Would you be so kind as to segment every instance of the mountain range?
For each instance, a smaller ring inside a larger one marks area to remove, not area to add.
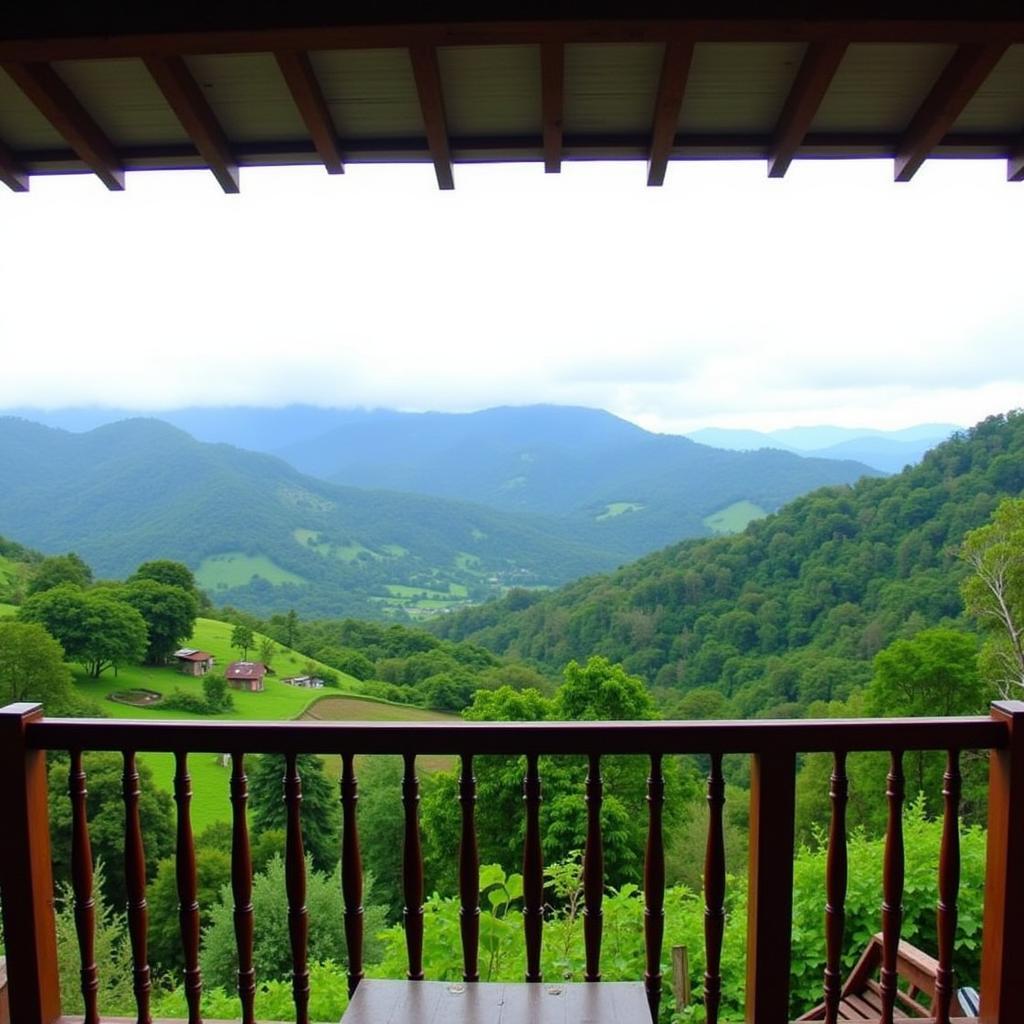
[[[859,460],[881,471],[894,473],[919,462],[926,452],[961,429],[953,424],[920,424],[920,425],[889,431],[821,426],[798,427],[765,432],[720,428],[705,428],[691,432],[687,436],[696,441],[724,449],[750,451],[766,448],[777,448],[805,456]]]
[[[749,520],[773,511],[798,494],[826,483],[848,483],[877,471],[853,460],[807,459],[780,450],[748,452],[718,450],[680,436],[655,434],[598,409],[542,405],[498,408],[468,414],[404,413],[386,410],[334,410],[297,406],[280,409],[184,409],[160,416],[201,441],[220,442],[277,455],[303,473],[349,487],[384,489],[477,503],[505,513],[557,520],[575,541],[624,560],[687,537],[741,529]],[[83,430],[110,411],[65,410],[48,416],[51,425]]]
[[[513,585],[552,586],[611,567],[685,536],[737,529],[795,496],[824,483],[848,483],[872,471],[859,463],[806,459],[782,451],[723,452],[680,437],[652,434],[602,411],[542,406],[466,415],[358,413],[301,442],[297,430],[275,432],[292,460],[201,441],[162,421],[136,418],[74,433],[11,417],[0,419],[0,532],[48,552],[74,548],[103,574],[122,575],[147,557],[171,557],[187,562],[218,600],[264,611],[293,606],[307,614],[387,615],[414,605],[418,615],[485,598]],[[306,429],[315,431],[326,421],[312,413]],[[294,462],[332,480],[298,472]]]

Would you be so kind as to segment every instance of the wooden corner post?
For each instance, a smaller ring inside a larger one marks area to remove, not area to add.
[[[1020,981],[1021,965],[1024,961],[1024,929],[1020,926],[1024,916],[1024,701],[994,702],[991,711],[992,718],[1008,725],[1008,741],[1004,748],[991,750],[990,760],[989,811],[981,976],[981,1002],[979,1020],[983,1024],[1010,1024],[1024,1020],[1024,986]]]
[[[791,948],[795,796],[795,754],[787,751],[754,753],[752,760],[751,786],[746,995],[746,1023],[751,1024],[774,1024],[789,1020],[789,983]]]
[[[0,771],[3,782],[0,792],[0,890],[2,898],[11,1019],[18,1024],[53,1024],[61,1015],[58,974],[47,795],[46,752],[27,748],[26,727],[43,716],[41,704],[15,703],[0,709]]]

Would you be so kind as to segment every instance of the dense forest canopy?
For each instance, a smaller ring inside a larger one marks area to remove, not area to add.
[[[967,532],[988,522],[1001,498],[1018,496],[1024,488],[1024,413],[1014,412],[990,418],[932,450],[919,465],[888,479],[863,479],[852,486],[823,488],[798,499],[736,536],[681,543],[624,567],[611,575],[584,579],[548,595],[514,592],[502,600],[441,618],[430,627],[448,639],[469,639],[547,670],[596,653],[620,663],[658,688],[682,694],[710,689],[729,700],[731,712],[741,716],[797,714],[812,702],[847,697],[871,678],[871,658],[896,638],[912,635],[928,625],[966,625],[959,587],[970,569],[957,550]]]

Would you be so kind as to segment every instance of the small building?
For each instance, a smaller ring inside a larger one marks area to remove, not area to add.
[[[236,689],[252,692],[260,692],[264,690],[264,680],[267,670],[264,663],[243,661],[237,661],[229,664],[225,672],[225,678],[229,686]]]
[[[283,682],[289,685],[304,688],[323,688],[325,684],[323,679],[315,676],[304,675],[300,676],[288,677],[283,678]]]
[[[196,677],[204,676],[213,668],[214,658],[212,654],[204,651],[192,648],[182,648],[174,652],[174,658],[178,661],[179,670],[184,674]]]

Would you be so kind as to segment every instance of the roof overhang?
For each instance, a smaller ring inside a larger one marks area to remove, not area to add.
[[[111,189],[123,188],[125,170],[209,168],[225,191],[237,191],[239,166],[318,163],[334,174],[350,162],[428,162],[443,189],[454,184],[454,163],[534,160],[553,173],[565,160],[646,159],[649,185],[662,184],[669,162],[690,159],[761,159],[773,176],[783,176],[793,159],[889,157],[899,180],[907,180],[932,156],[1005,159],[1010,180],[1024,180],[1024,2],[845,4],[819,1],[775,6],[769,16],[753,3],[632,4],[601,3],[492,5],[484,12],[468,5],[367,4],[339,15],[337,3],[241,3],[111,6],[97,12],[84,5],[24,5],[0,17],[0,180],[21,191],[34,174],[93,172]]]

